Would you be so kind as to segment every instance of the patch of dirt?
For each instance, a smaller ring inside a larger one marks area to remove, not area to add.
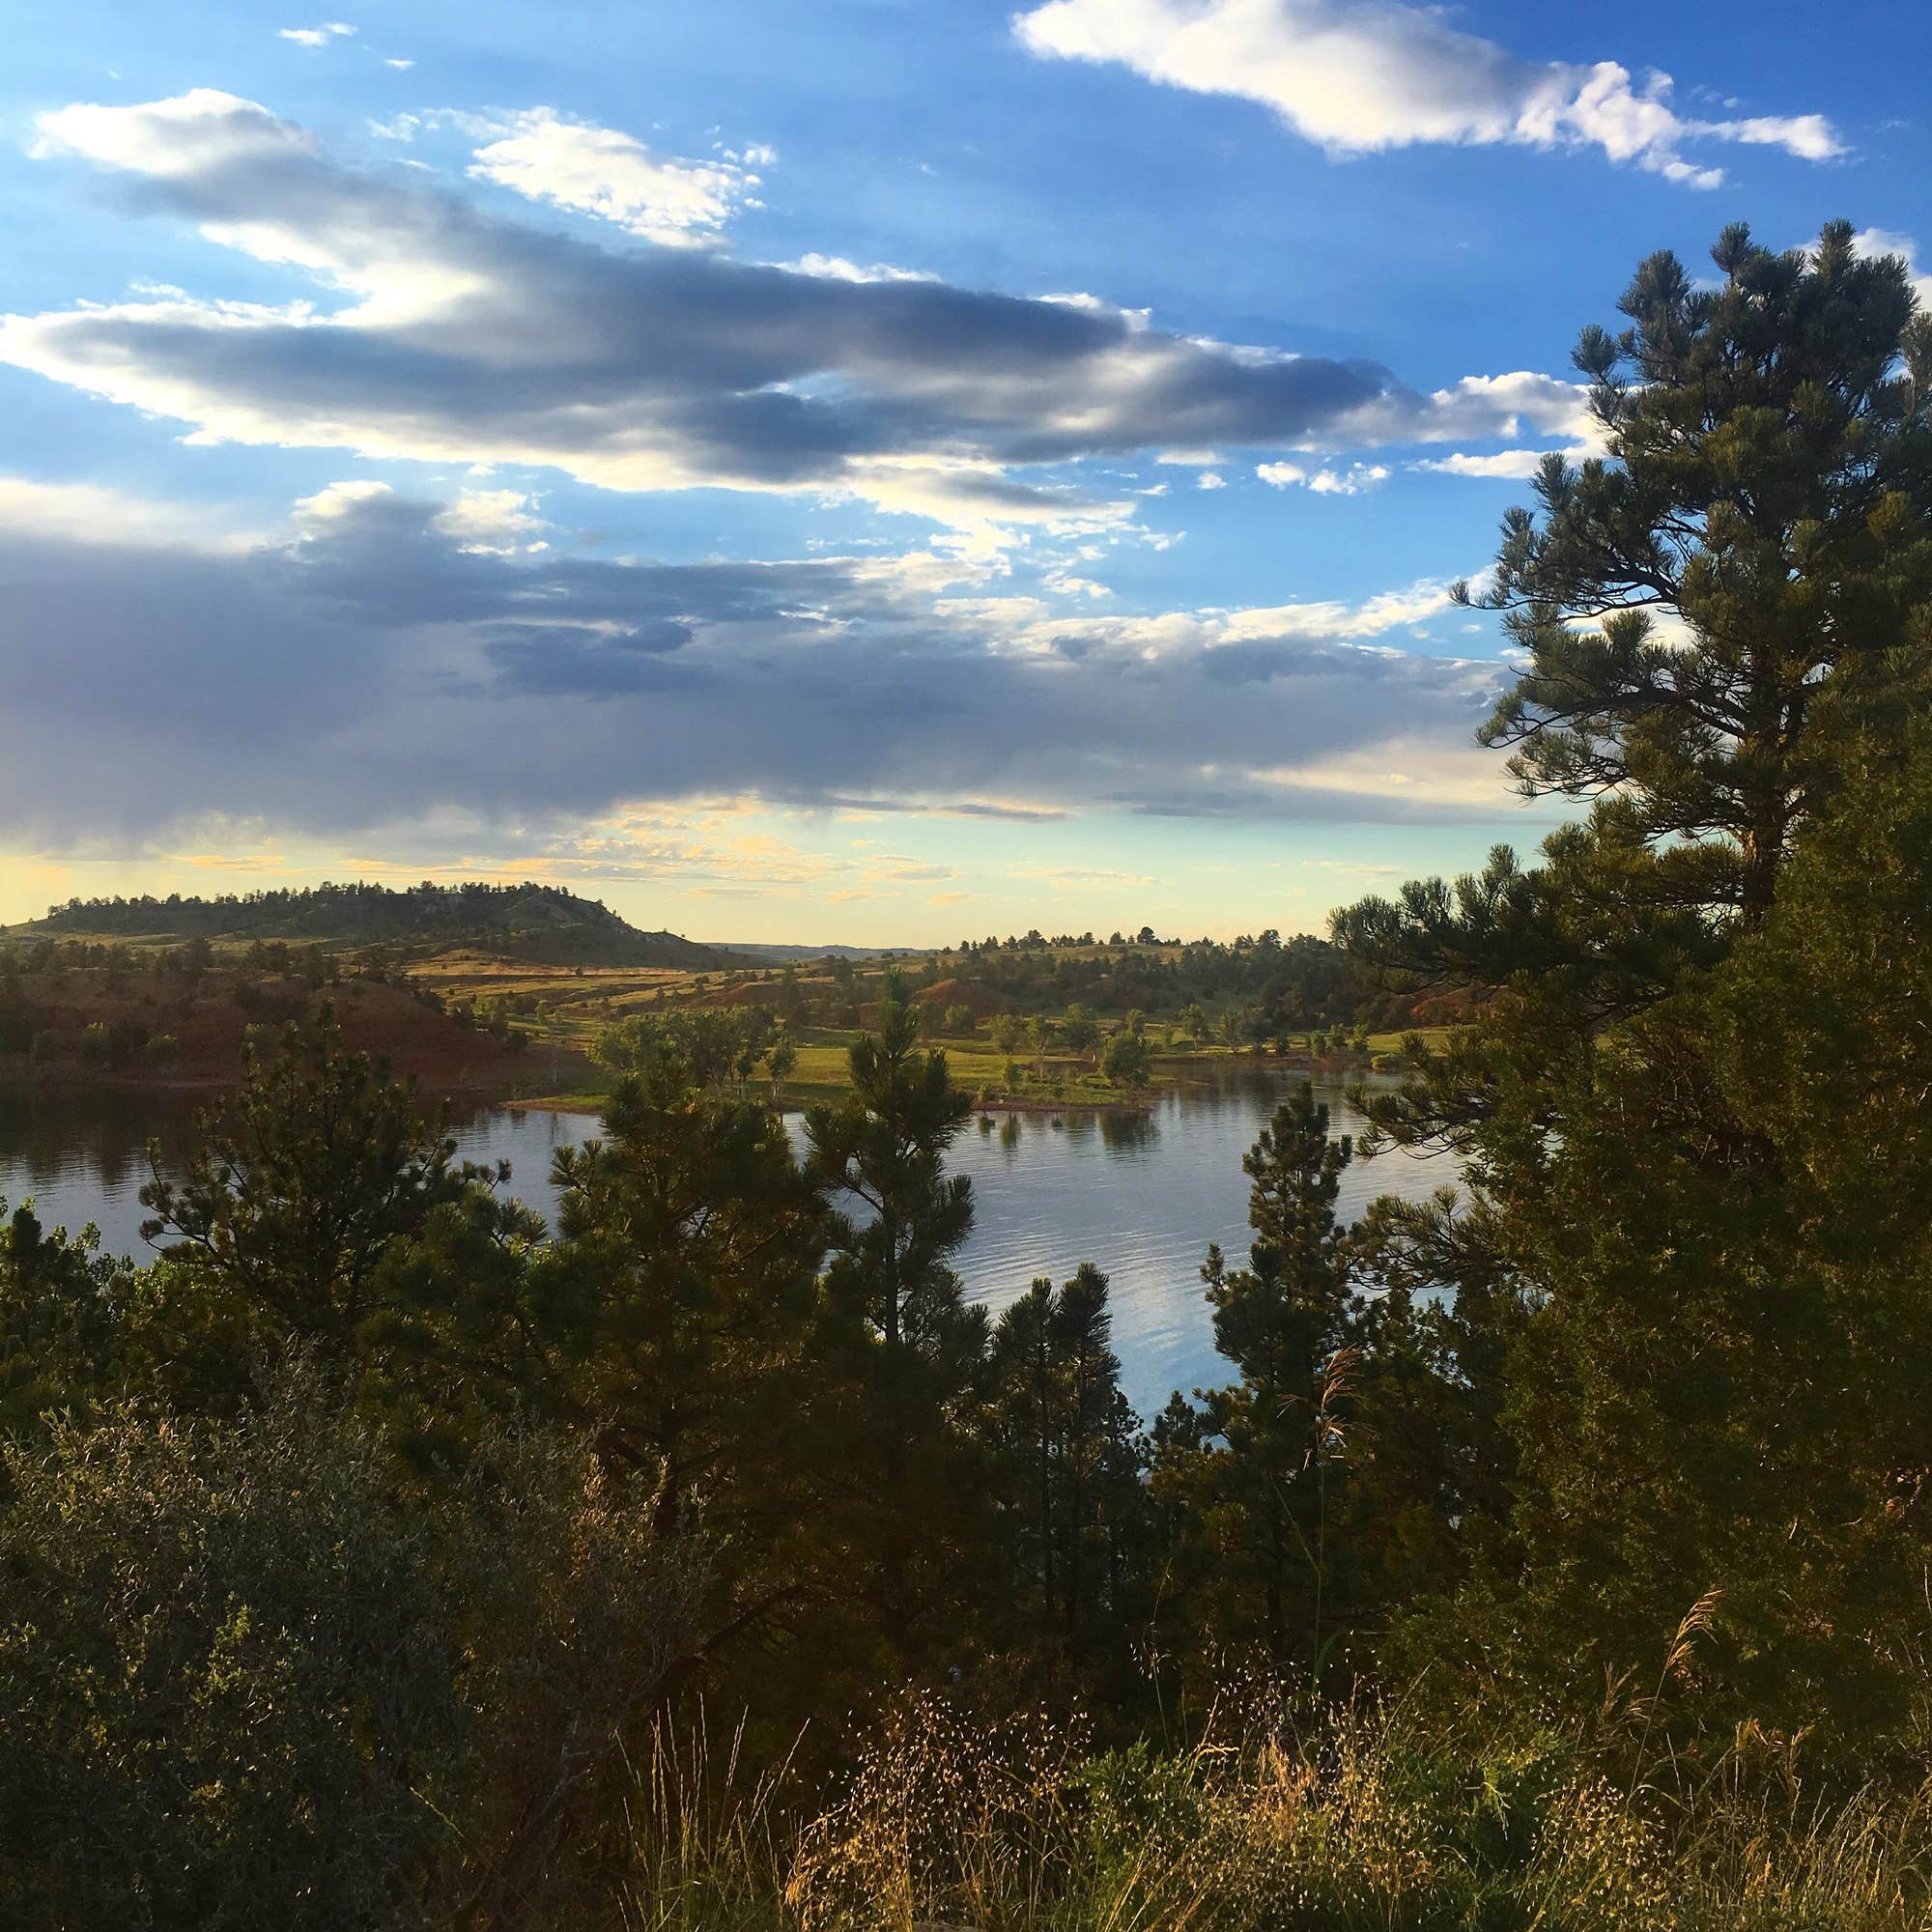
[[[192,994],[174,979],[153,976],[111,976],[98,969],[73,969],[58,975],[23,977],[20,987],[56,1037],[54,1057],[35,1064],[13,1059],[0,1064],[7,1074],[58,1083],[217,1087],[233,1084],[242,1072],[243,1043],[252,1026],[273,1037],[288,1022],[306,1019],[328,1000],[348,1046],[386,1061],[397,1075],[414,1078],[427,1094],[496,1091],[549,1078],[555,1053],[546,1045],[520,1050],[486,1032],[469,1028],[399,986],[357,979],[318,990],[298,980],[210,972]],[[80,1056],[82,1030],[97,1022],[111,1027],[126,1021],[176,1041],[175,1052],[160,1062],[137,1048],[119,1067],[88,1064]]]
[[[1005,1010],[1005,1002],[996,994],[980,982],[950,977],[915,990],[912,996],[917,1004],[941,1007],[965,1006],[979,1018],[990,1017]]]
[[[1418,1000],[1409,1009],[1409,1018],[1418,1025],[1433,1026],[1453,1025],[1465,1019],[1483,1001],[1473,989],[1460,987]]]
[[[731,1008],[777,1005],[782,989],[779,982],[747,982],[725,990],[708,992],[701,1004],[709,1007]]]

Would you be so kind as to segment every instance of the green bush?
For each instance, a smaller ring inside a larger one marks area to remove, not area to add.
[[[485,1901],[484,1924],[545,1924],[588,1849],[576,1836],[604,1806],[583,1802],[622,1768],[621,1737],[657,1700],[686,1649],[700,1575],[680,1533],[664,1539],[645,1495],[614,1496],[570,1437],[533,1434],[488,1443],[472,1476],[434,1500],[409,1491],[377,1439],[310,1370],[284,1372],[259,1409],[223,1424],[116,1411],[88,1433],[58,1425],[43,1448],[0,1447],[0,1484],[12,1498],[0,1527],[0,1923],[69,1928],[391,1928],[458,1922],[460,1900]]]

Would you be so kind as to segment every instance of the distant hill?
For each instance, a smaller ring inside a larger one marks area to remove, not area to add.
[[[919,948],[872,948],[837,944],[821,946],[728,942],[713,942],[716,951],[741,959],[750,959],[768,964],[781,964],[811,961],[837,956],[854,960],[916,956]]]
[[[388,944],[416,948],[469,946],[538,963],[669,967],[713,971],[737,963],[731,953],[665,931],[643,932],[599,902],[550,885],[424,884],[401,890],[357,882],[236,895],[71,899],[24,930],[36,934],[165,941],[201,937],[213,941],[279,940],[358,946]]]

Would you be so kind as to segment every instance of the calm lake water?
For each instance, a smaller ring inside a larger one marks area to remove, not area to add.
[[[998,1307],[1041,1274],[1063,1279],[1090,1260],[1111,1276],[1115,1340],[1130,1399],[1145,1417],[1159,1409],[1172,1390],[1223,1379],[1197,1271],[1209,1240],[1218,1240],[1234,1262],[1246,1257],[1246,1181],[1239,1163],[1261,1126],[1299,1075],[1246,1069],[1162,1095],[1146,1118],[1082,1115],[974,1117],[955,1147],[954,1167],[974,1179],[976,1230],[958,1264],[972,1296]],[[94,1222],[107,1250],[145,1256],[138,1190],[148,1177],[147,1142],[157,1139],[163,1169],[178,1167],[192,1145],[195,1103],[177,1096],[89,1093],[54,1094],[0,1089],[0,1196],[13,1204],[33,1196],[43,1222],[75,1229]],[[455,1129],[464,1158],[512,1162],[511,1191],[547,1214],[554,1208],[549,1174],[552,1151],[597,1135],[596,1118],[495,1108],[469,1115]],[[1390,1152],[1350,1166],[1343,1179],[1340,1213],[1350,1220],[1379,1192],[1419,1198],[1456,1177],[1452,1162]],[[1358,1127],[1337,1076],[1315,1081],[1337,1133]]]

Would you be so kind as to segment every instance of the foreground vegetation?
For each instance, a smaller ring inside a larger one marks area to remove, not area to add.
[[[1335,1222],[1350,1148],[1303,1087],[1247,1155],[1252,1244],[1200,1270],[1225,1378],[1135,1417],[1112,1347],[1105,1256],[990,1313],[966,1303],[952,1265],[975,1208],[947,1155],[974,1106],[907,981],[886,978],[799,1152],[711,1007],[654,1001],[598,1036],[611,1086],[601,1142],[558,1154],[558,1225],[545,1230],[323,1011],[258,1049],[189,1173],[146,1190],[162,1259],[139,1269],[13,1211],[0,1254],[0,1918],[61,1926],[1289,1928],[1889,1928],[1932,1923],[1932,337],[1901,263],[1860,258],[1838,225],[1806,256],[1772,254],[1726,230],[1709,290],[1656,256],[1625,298],[1631,329],[1578,344],[1612,461],[1543,469],[1539,511],[1511,514],[1492,589],[1527,667],[1487,728],[1527,788],[1591,803],[1542,853],[1338,913],[1335,945],[1395,1001],[1458,1001],[1464,1020],[1367,1103],[1378,1136],[1463,1154],[1462,1192]]]
[[[1288,1704],[1274,1686],[1240,1684],[1202,1719],[1191,1742],[1097,1750],[1087,1729],[1034,1715],[993,1723],[930,1695],[896,1706],[854,1745],[855,1767],[835,1803],[816,1809],[784,1770],[751,1782],[719,1766],[737,1741],[664,1726],[635,1789],[626,1906],[632,1923],[748,1932],[831,1925],[887,1928],[947,1923],[1001,1932],[1154,1932],[1205,1926],[1227,1932],[1380,1932],[1402,1927],[1572,1928],[1572,1932],[1735,1932],[1743,1926],[1826,1932],[1906,1932],[1926,1922],[1928,1809],[1924,1794],[1864,1792],[1823,1802],[1780,1781],[1760,1739],[1742,1737],[1722,1789],[1694,1799],[1627,1783],[1627,1739],[1573,1734],[1438,1733],[1379,1706]]]

